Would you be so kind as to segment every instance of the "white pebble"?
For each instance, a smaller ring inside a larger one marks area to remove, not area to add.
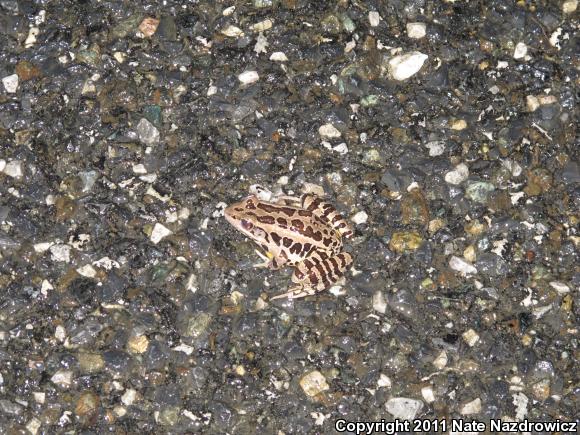
[[[51,253],[51,257],[53,261],[63,262],[68,263],[70,262],[70,256],[71,246],[64,244],[56,244],[58,245],[53,245],[49,248]]]
[[[0,172],[3,172],[6,166],[6,161],[4,159],[0,159]]]
[[[567,14],[571,14],[575,12],[577,10],[578,0],[566,0],[562,5],[562,9],[563,13]]]
[[[476,274],[477,270],[475,267],[464,260],[456,256],[452,256],[449,261],[450,268],[463,274],[464,275],[469,275]]]
[[[152,231],[150,238],[151,241],[155,244],[159,243],[162,239],[172,234],[173,234],[173,232],[161,224],[160,223],[156,223]]]
[[[414,22],[410,23],[407,23],[406,28],[407,34],[409,38],[418,39],[423,38],[426,34],[426,24],[421,22]]]
[[[319,135],[324,138],[336,138],[341,137],[340,131],[332,124],[330,122],[319,127]]]
[[[94,278],[97,274],[97,273],[95,269],[92,265],[88,264],[85,265],[80,267],[75,270],[82,276],[84,276],[88,278]]]
[[[513,394],[513,399],[512,403],[515,405],[516,411],[516,419],[520,421],[524,419],[527,414],[527,407],[529,400],[526,395],[520,392]]]
[[[133,165],[132,169],[135,174],[146,174],[147,172],[147,170],[143,164],[135,164],[137,165]]]
[[[441,351],[441,352],[435,359],[432,364],[438,369],[441,370],[447,365],[448,361],[448,357],[446,352],[445,351]]]
[[[231,6],[226,8],[222,11],[222,15],[224,16],[228,16],[232,14],[235,11],[236,7],[237,6]]]
[[[322,373],[317,370],[309,372],[300,379],[299,384],[307,396],[313,397],[320,393],[329,389],[330,387]]]
[[[376,11],[370,11],[368,15],[369,22],[371,27],[377,27],[379,24],[381,18],[379,13]]]
[[[478,414],[481,410],[481,400],[482,399],[478,398],[464,405],[463,405],[460,411],[461,414],[464,415]]]
[[[250,71],[246,71],[238,75],[238,79],[241,83],[246,84],[250,84],[254,83],[259,80],[259,76],[257,72],[257,71],[252,70]]]
[[[429,156],[433,156],[431,157],[442,155],[445,149],[445,142],[443,141],[431,141],[426,144],[425,143],[425,147],[429,149]]]
[[[136,398],[137,394],[136,390],[130,388],[125,391],[121,397],[121,400],[124,405],[129,406],[133,404]]]
[[[559,27],[552,33],[549,39],[549,41],[551,45],[559,50],[561,49],[560,42],[560,37],[562,34],[562,29],[563,28]]]
[[[56,327],[54,335],[57,340],[61,342],[64,342],[66,338],[66,332],[65,328],[61,325],[56,326]]]
[[[345,142],[337,145],[332,148],[333,150],[334,151],[342,155],[344,155],[348,153],[348,148]]]
[[[567,285],[561,282],[555,281],[553,281],[549,283],[551,287],[555,289],[560,295],[566,294],[570,292],[570,287]]]
[[[102,268],[106,270],[111,270],[114,268],[120,268],[120,264],[116,261],[111,259],[107,256],[106,256],[94,261],[92,263],[95,267]]]
[[[287,185],[289,181],[289,177],[287,176],[282,176],[277,180],[277,184],[283,185]]]
[[[2,81],[4,87],[7,93],[15,93],[18,87],[19,82],[19,78],[17,74],[13,74],[3,78]]]
[[[33,396],[36,403],[43,404],[45,403],[46,397],[46,393],[44,392],[33,392]]]
[[[28,421],[25,427],[31,435],[36,435],[38,432],[42,424],[40,420],[34,417],[29,421]]]
[[[53,383],[65,388],[70,386],[72,382],[73,372],[70,370],[59,370],[50,378]]]
[[[14,178],[21,178],[23,174],[22,163],[22,161],[18,160],[12,160],[6,164],[4,169],[3,172],[7,175]]]
[[[392,382],[390,378],[386,375],[382,373],[381,373],[378,380],[377,381],[377,386],[380,388],[391,388],[392,386]]]
[[[539,101],[537,97],[533,95],[527,95],[526,98],[526,103],[527,111],[529,112],[533,112],[538,109],[540,105]]]
[[[50,242],[40,242],[42,243],[37,243],[33,245],[33,248],[36,253],[42,253],[48,250],[54,243]]]
[[[139,138],[141,142],[148,146],[157,145],[160,139],[160,134],[157,128],[145,118],[141,118],[139,122],[136,127],[136,131]]]
[[[273,25],[273,23],[269,18],[265,20],[257,23],[250,26],[250,29],[255,32],[263,32],[263,31],[271,29]]]
[[[469,174],[469,169],[465,163],[461,163],[456,166],[454,170],[447,172],[445,176],[445,181],[450,184],[456,185],[460,184],[468,178]]]
[[[515,48],[514,51],[513,55],[514,59],[522,59],[526,57],[528,49],[526,44],[522,42],[518,42],[518,43]]]
[[[421,389],[421,393],[424,400],[428,403],[432,403],[435,401],[435,397],[433,389],[431,386],[426,386]]]
[[[386,300],[382,291],[379,290],[374,293],[372,299],[372,305],[374,310],[382,314],[386,312],[387,305]]]
[[[24,44],[25,44],[25,48],[29,48],[33,46],[36,42],[37,41],[36,37],[40,32],[39,28],[37,27],[31,27],[28,34]]]
[[[273,53],[272,53],[269,59],[273,61],[281,62],[285,62],[289,60],[288,59],[284,52],[275,52]]]
[[[396,397],[388,400],[385,405],[386,410],[394,417],[399,419],[406,420],[413,420],[418,414],[423,406],[423,401],[402,397]]]
[[[222,34],[228,37],[239,37],[243,35],[244,33],[241,29],[235,26],[231,25],[230,25],[220,31]]]
[[[422,67],[424,63],[428,58],[428,56],[418,51],[407,53],[402,55],[396,56],[389,60],[389,70],[393,79],[400,81],[406,80],[417,73]]]
[[[478,334],[472,329],[468,329],[470,330],[465,331],[462,335],[463,340],[471,347],[472,347],[478,342],[480,338]]]
[[[367,222],[368,218],[368,214],[364,211],[361,211],[357,213],[350,219],[357,225],[362,224]]]

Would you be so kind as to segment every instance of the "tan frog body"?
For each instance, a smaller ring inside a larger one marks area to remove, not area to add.
[[[253,267],[267,267],[274,270],[286,266],[294,266],[292,281],[296,285],[287,292],[270,299],[284,298],[300,298],[324,290],[339,279],[352,264],[352,256],[343,250],[342,239],[351,237],[353,233],[351,228],[334,207],[312,194],[306,194],[299,198],[286,196],[279,198],[278,203],[271,203],[259,200],[254,194],[227,207],[224,212],[226,218],[233,226],[262,247],[266,255],[257,252],[264,261]]]

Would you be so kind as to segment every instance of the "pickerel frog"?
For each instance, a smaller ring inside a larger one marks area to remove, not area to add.
[[[340,279],[353,262],[352,256],[343,250],[342,238],[350,238],[354,232],[334,207],[313,194],[306,194],[299,198],[288,196],[279,197],[276,203],[265,202],[252,195],[227,207],[224,212],[228,222],[263,248],[266,256],[256,249],[256,253],[264,260],[253,267],[265,267],[275,270],[285,266],[294,266],[292,281],[295,285],[286,293],[275,296],[271,299],[287,297],[291,299],[304,297],[323,290]]]

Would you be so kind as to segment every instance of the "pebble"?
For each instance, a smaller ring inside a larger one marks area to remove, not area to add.
[[[62,369],[64,370],[59,370],[51,377],[51,381],[55,384],[59,385],[60,387],[67,388],[71,385],[73,376],[73,372],[70,370],[66,370]]]
[[[461,407],[460,413],[463,415],[468,415],[477,414],[482,411],[481,410],[481,398],[477,398],[472,401],[465,404]]]
[[[70,257],[71,247],[65,244],[56,244],[51,246],[50,247],[51,257],[53,261],[69,263],[71,259]]]
[[[329,123],[320,126],[318,131],[320,136],[324,138],[337,138],[341,137],[341,133],[333,124]]]
[[[562,10],[564,14],[571,14],[575,12],[577,10],[578,0],[567,0],[562,3]]]
[[[514,50],[513,57],[518,60],[520,59],[524,59],[527,55],[528,49],[526,44],[522,42],[518,42]]]
[[[447,172],[445,176],[445,181],[450,184],[458,185],[465,181],[469,176],[469,168],[465,163],[461,163],[455,166],[454,170]]]
[[[464,275],[471,275],[477,273],[477,269],[472,265],[460,258],[455,256],[452,256],[449,261],[449,265],[451,269],[459,272]]]
[[[370,26],[373,27],[377,27],[379,24],[381,19],[380,14],[376,11],[370,11],[368,14],[368,18]]]
[[[138,28],[141,33],[146,37],[151,37],[157,30],[159,24],[159,20],[154,18],[147,18],[143,19]]]
[[[150,236],[150,240],[155,244],[157,244],[164,238],[172,234],[173,234],[173,232],[160,223],[156,223],[153,228]]]
[[[244,32],[239,28],[235,26],[231,25],[230,25],[222,29],[220,33],[228,37],[235,38],[237,38],[244,35]]]
[[[478,334],[472,329],[468,329],[470,330],[465,331],[462,335],[463,340],[471,347],[472,347],[478,342],[480,338]]]
[[[562,295],[566,294],[570,292],[570,287],[564,283],[556,281],[552,281],[548,284],[558,292],[558,294]]]
[[[439,370],[441,370],[447,366],[448,361],[448,357],[446,352],[445,351],[441,351],[437,357],[434,360],[432,364]]]
[[[3,172],[5,168],[7,163],[6,164],[6,160],[2,159],[0,159],[0,172]]]
[[[408,37],[414,39],[419,39],[423,38],[426,34],[426,24],[421,22],[412,22],[406,24],[406,28],[407,34]]]
[[[364,211],[359,211],[361,212],[357,212],[351,219],[351,221],[355,223],[357,225],[362,224],[367,222],[368,218],[368,214]]]
[[[127,349],[130,353],[135,354],[143,354],[147,349],[149,345],[149,339],[144,335],[133,335],[128,341],[127,345]]]
[[[36,435],[41,427],[42,424],[41,421],[34,417],[29,421],[28,421],[25,427],[31,435]]]
[[[422,67],[424,63],[428,58],[428,56],[418,51],[414,51],[409,53],[393,57],[388,63],[390,73],[394,80],[403,81],[415,75]]]
[[[285,53],[281,52],[273,52],[270,57],[269,59],[273,61],[280,62],[286,62],[289,60],[288,59]]]
[[[461,119],[456,119],[452,121],[450,125],[451,130],[460,131],[461,131],[467,128],[467,123],[465,120]]]
[[[378,312],[382,314],[386,313],[387,306],[387,302],[384,295],[382,291],[378,290],[380,291],[376,291],[373,295],[372,302],[373,309]]]
[[[438,156],[443,154],[445,150],[445,142],[443,141],[431,141],[427,143],[426,142],[425,147],[429,149],[429,156],[433,157]]]
[[[301,378],[299,382],[301,387],[307,396],[313,397],[324,391],[328,390],[330,388],[325,378],[319,370],[315,370],[306,374]]]
[[[426,403],[432,403],[436,400],[434,392],[432,387],[430,386],[426,386],[421,389],[421,394]]]
[[[393,233],[392,237],[389,243],[389,248],[393,251],[398,253],[402,253],[417,250],[420,246],[423,241],[421,236],[418,232],[410,231],[405,232],[397,232]]]
[[[257,71],[251,70],[250,71],[246,71],[238,75],[238,79],[241,83],[246,85],[254,83],[258,81],[259,80],[259,76]]]
[[[404,397],[396,397],[388,400],[385,405],[386,411],[390,413],[394,418],[409,421],[414,419],[419,413],[423,407],[423,403],[422,401]]]
[[[23,172],[22,161],[18,160],[12,160],[5,164],[3,171],[6,175],[7,175],[13,178],[18,178],[16,179],[22,178],[23,174]]]
[[[263,32],[272,28],[273,24],[273,22],[269,19],[267,19],[260,22],[254,24],[250,26],[250,29],[255,32]]]
[[[131,388],[130,388],[125,391],[121,397],[121,401],[124,405],[129,406],[130,406],[135,402],[137,395],[137,391]]]
[[[160,134],[157,128],[152,124],[145,118],[141,118],[138,124],[137,123],[136,131],[140,141],[144,144],[148,146],[153,146],[158,144],[160,140]]]
[[[493,192],[495,190],[495,186],[489,182],[477,181],[469,183],[466,189],[465,194],[466,198],[479,203],[484,203],[487,201],[489,193]]]
[[[385,388],[390,389],[392,386],[392,380],[386,375],[382,373],[381,373],[378,380],[377,381],[377,386],[380,388]]]
[[[19,82],[19,78],[17,74],[13,74],[2,78],[2,82],[5,89],[7,93],[15,93],[18,87]]]

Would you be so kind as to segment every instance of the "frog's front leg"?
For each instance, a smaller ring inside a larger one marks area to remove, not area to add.
[[[259,263],[253,265],[254,268],[267,268],[271,270],[276,270],[282,267],[288,260],[284,253],[277,258],[272,253],[267,250],[267,247],[263,247],[267,254],[263,254],[259,249],[254,250],[263,261]]]
[[[346,252],[341,252],[334,256],[328,257],[326,253],[322,251],[320,252],[315,252],[302,262],[297,264],[292,277],[292,282],[297,284],[290,288],[288,292],[272,297],[271,300],[282,298],[286,297],[290,299],[301,298],[323,290],[329,287],[340,279],[348,269],[353,261],[352,256]]]

